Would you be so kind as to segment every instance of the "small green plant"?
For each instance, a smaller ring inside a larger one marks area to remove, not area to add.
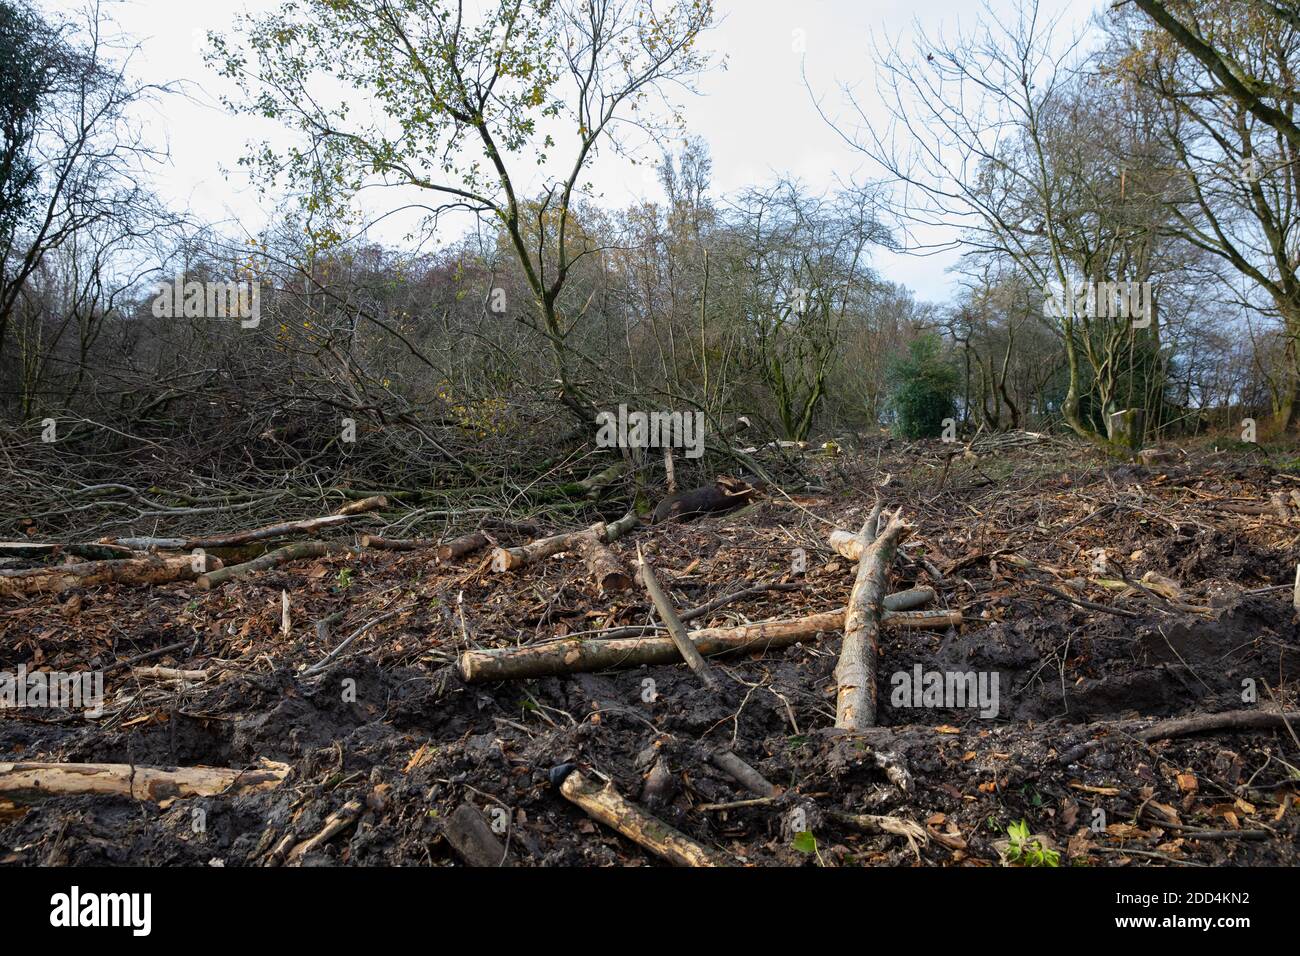
[[[806,854],[816,855],[818,865],[824,865],[815,836],[811,831],[800,831],[795,833],[792,842],[792,847],[797,851]]]
[[[352,569],[348,568],[344,568],[339,571],[337,579],[337,585],[339,589],[346,589],[350,587],[352,583]]]
[[[1016,865],[1034,867],[1058,867],[1060,863],[1059,853],[1044,846],[1040,840],[1031,838],[1027,821],[1023,820],[1008,825],[1007,834],[1010,843],[1005,854],[1006,862]]]

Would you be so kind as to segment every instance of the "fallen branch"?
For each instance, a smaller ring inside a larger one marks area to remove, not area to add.
[[[836,728],[851,731],[859,731],[875,725],[877,704],[877,664],[879,653],[879,634],[889,567],[893,560],[899,541],[911,530],[897,512],[885,527],[862,552],[856,580],[851,593],[844,623],[844,638],[835,672],[837,684],[836,711]],[[874,522],[874,513],[860,537],[865,544]]]
[[[585,776],[581,771],[572,770],[560,786],[561,794],[588,814],[664,860],[678,866],[712,867],[722,865],[712,852],[656,818],[646,813],[625,800],[610,783],[601,784]]]
[[[637,553],[642,582],[669,634],[672,641],[689,667],[706,687],[716,689],[718,685],[717,679],[688,634],[683,623],[678,617],[670,599],[659,583],[650,564],[645,558],[638,545]]]
[[[674,664],[683,661],[675,642],[666,636],[604,640],[559,640],[531,646],[463,652],[458,666],[466,683],[533,678],[603,670],[626,669],[646,665]],[[845,622],[844,608],[796,619],[769,621],[729,628],[701,629],[689,632],[692,643],[706,657],[725,653],[786,647],[828,632],[838,632]],[[884,612],[881,621],[884,626],[944,631],[961,623],[960,611]]]
[[[206,538],[128,538],[104,539],[101,543],[118,545],[140,550],[189,550],[227,547],[307,532],[312,532],[346,523],[365,512],[387,506],[387,499],[381,495],[353,503],[328,516],[279,523],[254,529]]]
[[[335,836],[353,824],[362,813],[363,805],[360,800],[350,800],[342,807],[328,816],[322,829],[312,837],[296,845],[287,855],[286,860],[287,865],[298,865],[306,854],[317,850]]]
[[[91,794],[128,796],[138,800],[157,802],[167,799],[200,796],[234,795],[275,789],[288,777],[290,766],[264,760],[260,768],[243,771],[234,769],[203,767],[148,767],[128,764],[27,762],[17,763],[0,763],[0,794],[9,799],[28,802],[51,796]]]
[[[141,679],[193,681],[203,681],[208,679],[208,672],[202,669],[188,670],[159,666],[151,666],[149,667],[132,667],[132,676]]]
[[[89,562],[58,567],[8,571],[0,571],[0,596],[20,597],[44,593],[53,593],[111,583],[139,586],[194,579],[208,572],[214,572],[222,567],[220,560],[210,555],[191,555],[172,557],[148,555],[143,557]]]
[[[709,761],[725,772],[735,780],[760,797],[771,798],[779,795],[780,789],[765,778],[756,770],[730,751],[713,751],[709,753]]]
[[[431,549],[438,546],[438,542],[434,539],[421,538],[413,539],[390,539],[378,535],[364,534],[359,537],[358,546],[362,548],[381,550],[405,551]]]
[[[1089,753],[1110,743],[1129,738],[1146,743],[1220,730],[1257,730],[1284,727],[1300,721],[1300,711],[1281,712],[1249,709],[1165,720],[1143,727],[1140,720],[1117,721],[1094,725],[1095,729],[1108,731],[1112,736],[1088,740],[1068,750],[1057,759],[1060,764],[1072,763]]]
[[[230,581],[281,565],[290,561],[322,556],[333,551],[349,550],[349,545],[317,541],[307,541],[294,543],[270,552],[245,563],[225,567],[199,577],[196,582],[201,589],[208,590]]]

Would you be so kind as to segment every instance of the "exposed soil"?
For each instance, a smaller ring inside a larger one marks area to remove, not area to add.
[[[917,526],[895,566],[891,589],[929,584],[965,618],[960,632],[887,631],[881,650],[879,730],[863,738],[833,732],[837,633],[769,653],[715,660],[729,681],[710,692],[682,665],[469,687],[454,666],[458,653],[653,620],[640,589],[610,598],[594,594],[580,562],[563,555],[511,574],[492,574],[479,554],[442,566],[431,551],[342,554],[287,566],[207,593],[186,582],[145,589],[102,587],[42,600],[0,602],[0,668],[99,669],[180,640],[191,646],[146,663],[208,670],[209,679],[182,685],[142,683],[124,666],[108,672],[103,718],[47,709],[0,710],[0,759],[251,767],[263,758],[290,764],[293,774],[275,791],[151,804],[118,797],[57,797],[9,810],[0,821],[0,864],[263,865],[288,833],[305,840],[350,799],[367,805],[359,821],[304,858],[306,865],[444,864],[459,862],[443,835],[446,820],[464,802],[509,822],[503,837],[510,865],[661,864],[562,798],[555,784],[567,763],[606,777],[634,802],[661,757],[671,776],[647,807],[655,816],[737,864],[999,865],[1008,825],[1020,820],[1067,865],[1294,864],[1300,860],[1300,746],[1287,729],[1222,731],[1142,744],[1123,721],[1297,704],[1300,640],[1290,587],[1300,553],[1300,518],[1218,511],[1222,501],[1264,503],[1300,482],[1252,454],[1203,452],[1163,471],[1109,463],[1091,450],[1055,442],[944,462],[948,446],[895,443],[812,466],[819,486],[789,498],[778,494],[731,515],[646,527],[611,547],[630,568],[638,541],[683,609],[752,583],[787,580],[804,586],[727,605],[691,626],[720,626],[832,609],[844,605],[856,568],[824,543],[831,524],[857,530],[876,492]],[[976,707],[898,707],[893,674],[971,670],[998,678],[998,714],[982,718]],[[727,747],[785,791],[777,800],[721,809],[754,796],[706,759]],[[926,843],[851,829],[829,811],[888,814],[926,826]],[[395,610],[315,677],[301,674],[363,625]],[[1174,601],[1126,584],[1151,571],[1182,588]],[[875,755],[892,752],[914,779],[910,793],[890,782]],[[1064,766],[1060,755],[1096,736],[1106,742]],[[281,590],[291,595],[292,632],[281,635]],[[312,622],[345,611],[322,640]],[[792,553],[805,548],[807,572],[792,572]],[[196,807],[206,811],[204,832],[195,833]],[[1118,613],[1076,605],[1066,595]]]

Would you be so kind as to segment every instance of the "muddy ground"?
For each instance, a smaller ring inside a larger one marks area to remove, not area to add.
[[[1285,727],[1139,742],[1132,721],[1297,704],[1300,640],[1290,587],[1300,555],[1300,518],[1220,510],[1300,490],[1300,477],[1253,448],[1202,449],[1157,469],[1115,462],[1077,445],[1054,441],[946,461],[949,446],[892,442],[806,465],[814,484],[789,498],[778,493],[738,513],[643,529],[611,547],[630,568],[639,541],[680,608],[694,606],[748,584],[781,580],[802,586],[730,604],[691,626],[721,626],[832,609],[845,604],[856,568],[824,544],[831,524],[857,530],[878,493],[916,526],[894,569],[892,589],[928,584],[964,616],[960,631],[888,631],[881,649],[879,730],[864,739],[833,733],[837,633],[782,650],[716,660],[728,680],[714,693],[679,665],[469,687],[453,665],[458,653],[652,621],[643,592],[598,597],[571,556],[509,574],[492,574],[479,554],[442,566],[431,551],[347,553],[288,565],[207,593],[186,582],[145,589],[107,586],[39,600],[0,600],[0,668],[101,669],[182,640],[188,646],[147,663],[206,670],[209,679],[180,685],[143,682],[122,665],[107,673],[104,717],[44,709],[0,710],[0,761],[123,762],[144,765],[251,767],[266,759],[291,765],[289,780],[269,793],[151,803],[104,795],[49,798],[0,810],[0,865],[266,865],[287,835],[306,840],[351,799],[365,803],[362,817],[302,860],[305,865],[459,864],[443,830],[455,809],[468,803],[498,825],[508,865],[661,865],[658,860],[566,801],[555,786],[567,764],[609,779],[627,799],[641,800],[653,766],[661,766],[648,810],[732,863],[755,865],[1001,865],[1009,826],[1021,819],[1063,865],[1294,865],[1300,858],[1300,745]],[[969,707],[897,707],[893,674],[969,670],[999,679],[996,717]],[[776,800],[722,808],[754,796],[707,760],[716,749],[729,748],[784,791]],[[855,830],[832,811],[885,814],[923,825],[925,840]],[[1174,600],[1123,584],[1151,571],[1182,589]],[[891,752],[912,774],[910,792],[890,781],[874,755]],[[302,674],[367,622],[376,622],[320,674]],[[281,634],[281,591],[290,594],[292,628]],[[1066,764],[1060,758],[1090,738],[1104,741]],[[313,622],[343,612],[322,640]],[[807,571],[792,571],[795,548],[806,550]],[[378,515],[361,527],[384,530]]]

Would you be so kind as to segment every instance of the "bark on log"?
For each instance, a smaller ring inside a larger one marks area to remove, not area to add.
[[[630,585],[630,579],[620,588],[621,582],[617,575],[627,576],[611,553],[602,546],[617,539],[639,524],[638,516],[630,513],[614,523],[598,522],[584,530],[553,535],[515,548],[497,548],[492,554],[492,569],[497,572],[507,572],[541,561],[556,554],[568,551],[578,551],[583,557],[589,571],[599,584],[608,577],[608,585],[616,589],[624,589]]]
[[[190,550],[229,547],[342,525],[361,514],[387,505],[387,499],[382,496],[375,496],[346,506],[334,514],[326,516],[278,523],[248,530],[204,538],[126,538],[106,539],[101,543],[114,544],[140,550]]]
[[[597,820],[668,862],[681,866],[711,867],[723,865],[712,852],[666,824],[629,803],[608,783],[603,785],[587,777],[579,770],[570,771],[560,787],[562,795]]]
[[[71,589],[113,583],[137,586],[157,584],[180,580],[191,580],[221,567],[221,561],[209,555],[191,555],[172,557],[150,555],[137,558],[88,562],[66,566],[15,571],[0,571],[0,596],[20,597],[45,593],[57,593]]]
[[[615,556],[596,535],[583,535],[579,544],[579,551],[600,594],[624,592],[632,587],[632,579]]]
[[[620,461],[612,464],[603,470],[577,482],[577,486],[581,489],[587,497],[597,498],[604,488],[616,481],[623,474],[625,467],[624,463]]]
[[[576,549],[581,543],[582,536],[590,534],[603,535],[606,527],[603,522],[599,522],[581,531],[568,532],[539,539],[528,544],[512,548],[498,548],[493,552],[492,569],[497,572],[506,572],[539,562],[556,554]]]
[[[132,667],[132,674],[135,678],[162,680],[205,681],[208,677],[208,671],[201,669],[189,670],[160,666],[149,666],[147,667]]]
[[[129,764],[32,762],[0,763],[0,796],[16,801],[29,802],[52,796],[89,794],[118,795],[156,802],[166,799],[199,796],[233,795],[275,789],[288,777],[290,766],[264,760],[260,768],[248,770],[206,767],[149,767]]]
[[[364,808],[361,801],[353,799],[346,802],[343,807],[327,816],[324,826],[317,834],[293,847],[286,857],[286,864],[292,866],[300,864],[305,855],[318,849],[339,833],[351,826],[361,814]]]
[[[911,530],[899,514],[895,514],[887,526],[863,552],[845,618],[843,643],[835,672],[837,683],[836,728],[857,732],[875,725],[877,698],[877,664],[879,652],[879,634],[889,567],[892,563],[899,541]]]
[[[64,554],[88,560],[108,560],[129,558],[137,555],[129,548],[107,544],[87,543],[72,543],[68,544],[48,542],[11,541],[0,543],[0,559],[11,558],[56,558]]]
[[[668,636],[606,640],[561,640],[525,647],[463,652],[458,665],[466,683],[532,678],[681,662],[681,653]],[[724,653],[786,647],[823,633],[840,631],[846,621],[844,608],[796,619],[769,621],[729,628],[691,630],[690,638],[702,655],[711,656]],[[945,630],[962,622],[959,611],[884,612],[881,623],[887,627],[906,627],[929,630]]]
[[[730,751],[712,751],[709,755],[709,760],[716,766],[759,797],[770,798],[779,795],[780,789],[773,784],[747,763]]]
[[[643,556],[638,545],[638,560],[640,567],[642,582],[670,636],[685,662],[707,688],[717,689],[718,680],[692,641],[684,625],[678,617],[670,599],[659,583],[650,564]]]
[[[429,549],[437,547],[438,543],[435,539],[422,538],[410,539],[391,539],[376,535],[364,534],[358,540],[358,545],[363,548],[383,550],[406,551]]]
[[[196,584],[202,589],[208,590],[230,581],[281,565],[293,560],[321,556],[333,551],[348,550],[348,546],[343,544],[332,544],[320,541],[305,541],[285,546],[246,563],[225,567],[198,577]]]
[[[1147,743],[1221,730],[1228,731],[1259,730],[1300,726],[1300,711],[1283,712],[1248,709],[1164,720],[1141,728],[1141,719],[1107,722],[1093,725],[1088,729],[1107,731],[1111,736],[1087,740],[1069,749],[1058,757],[1058,764],[1067,765],[1096,750],[1131,739]]]
[[[336,511],[334,515],[345,516],[354,515],[387,508],[389,503],[387,498],[382,495],[369,497],[349,503]]]
[[[443,830],[443,835],[455,853],[467,866],[485,868],[506,866],[506,847],[496,836],[477,808],[465,802],[453,812]]]

